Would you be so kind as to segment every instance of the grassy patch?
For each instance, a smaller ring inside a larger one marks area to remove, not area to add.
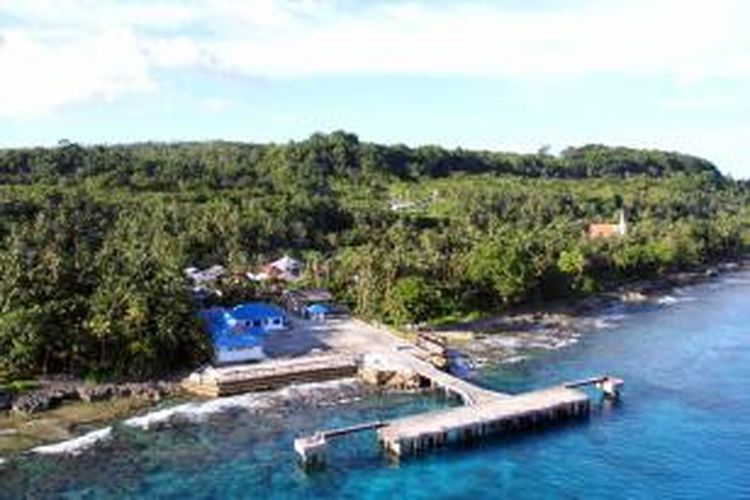
[[[39,383],[34,380],[16,380],[1,384],[0,385],[0,390],[5,390],[12,393],[16,394],[33,390],[39,387]]]
[[[439,327],[457,324],[469,323],[492,314],[492,311],[485,311],[473,310],[475,311],[463,312],[455,312],[435,319],[430,321],[430,326],[435,327]]]

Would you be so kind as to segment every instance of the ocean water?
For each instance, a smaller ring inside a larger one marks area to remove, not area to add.
[[[433,454],[396,463],[380,455],[373,436],[364,434],[338,440],[329,448],[327,468],[307,475],[297,467],[292,447],[293,437],[317,429],[417,412],[451,404],[437,397],[401,395],[371,396],[336,405],[312,408],[303,404],[288,404],[259,412],[241,408],[225,409],[184,424],[145,429],[124,425],[114,427],[108,438],[74,456],[56,454],[15,457],[0,467],[0,498],[373,498],[704,498],[717,499],[750,498],[750,273],[740,273],[677,291],[657,305],[624,307],[607,313],[607,327],[586,332],[578,343],[510,365],[486,367],[476,378],[480,384],[507,392],[518,392],[597,374],[614,374],[627,382],[621,402],[597,404],[590,419],[529,434],[484,442],[474,447],[442,450]]]

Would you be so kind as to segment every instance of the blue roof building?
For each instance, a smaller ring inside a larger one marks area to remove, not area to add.
[[[323,303],[312,303],[314,304],[307,305],[304,309],[304,316],[310,318],[317,320],[323,320],[329,315],[333,313],[333,309],[330,305]]]
[[[270,332],[286,328],[288,324],[287,318],[281,309],[272,305],[260,302],[243,304],[230,308],[222,308],[218,307],[204,310],[199,313],[206,331],[210,335],[214,348],[214,356],[217,363],[226,363],[256,360],[263,358],[263,341]]]

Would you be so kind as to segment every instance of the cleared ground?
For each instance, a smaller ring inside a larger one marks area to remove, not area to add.
[[[390,351],[410,348],[410,344],[387,331],[351,318],[337,318],[319,322],[294,318],[293,327],[287,330],[272,333],[266,340],[264,344],[264,350],[268,356],[273,358],[282,357],[299,356],[316,352],[333,351],[360,354],[376,351]]]

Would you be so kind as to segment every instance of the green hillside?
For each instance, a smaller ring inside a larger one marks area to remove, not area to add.
[[[197,323],[183,268],[223,263],[238,273],[287,252],[306,260],[309,283],[329,288],[360,315],[398,324],[430,321],[445,316],[500,309],[516,303],[587,294],[618,283],[744,254],[750,242],[750,191],[745,183],[726,178],[710,162],[683,154],[596,146],[568,149],[558,156],[387,146],[361,142],[353,134],[338,132],[278,146],[222,142],[81,147],[66,141],[55,148],[0,150],[0,370],[11,376],[47,372],[112,375],[151,376],[194,365],[205,359],[209,350]],[[629,229],[626,237],[590,240],[585,234],[591,222],[615,222],[618,209],[628,212]],[[233,283],[238,298],[264,293],[247,283]]]

